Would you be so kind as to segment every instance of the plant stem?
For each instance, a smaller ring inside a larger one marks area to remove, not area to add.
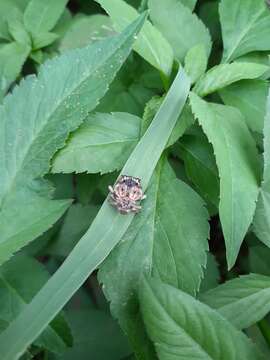
[[[261,319],[257,324],[265,340],[269,347],[270,349],[270,325],[266,319]]]

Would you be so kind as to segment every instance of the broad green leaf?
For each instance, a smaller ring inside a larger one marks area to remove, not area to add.
[[[198,120],[210,142],[213,146],[220,178],[220,194],[219,213],[226,245],[226,255],[229,269],[233,266],[237,257],[242,242],[247,232],[252,220],[254,213],[259,190],[259,159],[255,143],[249,131],[241,114],[237,109],[230,107],[206,102],[193,93],[190,97],[192,109],[195,116]]]
[[[96,360],[114,360],[125,359],[125,356],[129,355],[131,351],[124,335],[117,324],[107,313],[93,309],[82,308],[84,309],[72,310],[66,313],[71,326],[72,331],[74,335],[74,345],[61,356],[56,356],[54,360],[72,360],[76,359],[81,360],[89,360],[91,357]]]
[[[95,108],[99,100],[106,92],[110,83],[130,51],[134,40],[134,36],[140,28],[141,23],[135,23],[120,35],[79,50],[74,50],[41,66],[38,77],[32,76],[27,78],[16,88],[11,96],[7,96],[3,104],[0,108],[0,251],[0,263],[7,259],[17,250],[42,233],[57,220],[70,203],[69,201],[56,201],[52,202],[49,198],[52,192],[48,186],[47,182],[36,180],[48,172],[51,158],[58,149],[64,146],[68,134],[79,126],[91,110]]]
[[[0,78],[5,78],[4,91],[8,90],[9,86],[14,82],[19,75],[21,71],[22,67],[30,52],[30,47],[26,45],[15,42],[11,42],[2,46],[0,49]]]
[[[93,205],[82,206],[82,205],[78,203],[71,206],[67,212],[57,236],[54,237],[54,241],[51,245],[47,251],[50,254],[63,257],[67,257],[81,237],[82,237],[89,227],[95,216],[97,212],[97,207]]]
[[[185,70],[190,77],[192,81],[192,83],[196,83],[200,76],[204,74],[207,68],[207,63],[208,61],[205,49],[203,45],[202,44],[198,44],[191,48],[187,53],[185,57]]]
[[[22,19],[13,19],[9,21],[8,22],[8,30],[10,34],[15,41],[21,45],[23,45],[27,48],[31,48],[31,38],[29,34],[25,28],[24,23],[23,25]]]
[[[173,60],[173,52],[169,44],[159,31],[147,20],[134,46],[134,50],[137,52],[152,65],[169,77],[172,68]],[[136,18],[138,15],[137,11],[123,0],[96,0],[110,16],[115,26],[116,30],[121,30]]]
[[[86,233],[80,240],[63,264],[31,302],[9,327],[0,335],[1,360],[17,359],[41,332],[83,283],[94,269],[105,259],[127,230],[132,221],[134,214],[123,216],[112,207],[106,200]],[[154,120],[132,153],[121,172],[141,178],[143,190],[146,189],[155,167],[167,142],[171,132],[184,106],[189,92],[190,82],[183,70],[180,70]],[[134,32],[142,26],[145,16],[139,18],[126,32]]]
[[[254,79],[258,78],[264,74],[270,67],[264,65],[253,63],[235,63],[237,62],[229,64],[221,64],[216,66],[209,70],[206,74],[202,76],[196,84],[194,90],[197,94],[201,96],[205,96],[223,88],[231,84],[240,80],[247,79]]]
[[[144,209],[136,218],[118,245],[104,262],[99,273],[99,279],[103,284],[106,296],[110,302],[113,315],[118,319],[123,329],[128,335],[136,353],[142,358],[152,358],[145,355],[150,352],[142,327],[142,324],[138,310],[137,291],[142,274],[146,272],[172,285],[194,294],[198,290],[203,273],[203,268],[206,264],[206,256],[208,232],[208,215],[203,202],[200,198],[188,185],[177,179],[167,160],[161,159],[154,175],[144,203]]]
[[[219,92],[222,99],[225,104],[236,107],[239,109],[244,117],[247,124],[250,129],[259,133],[263,133],[263,127],[266,109],[266,105],[267,97],[269,86],[267,82],[260,80],[243,80],[227,87]]]
[[[200,287],[200,293],[203,293],[210,289],[215,288],[218,284],[220,279],[220,275],[217,262],[214,255],[208,252],[206,269],[204,271],[204,276],[201,282]]]
[[[250,274],[229,281],[210,290],[204,293],[199,296],[200,300],[202,301],[212,308],[217,310],[220,314],[226,318],[238,329],[245,329],[262,319],[270,310],[270,277],[256,274]]]
[[[264,0],[233,0],[235,1],[227,0],[222,0],[219,8],[222,31],[223,42],[224,46],[223,59],[224,62],[229,62],[240,56],[253,51],[270,50],[270,13]]]
[[[140,300],[143,317],[148,333],[154,343],[158,356],[160,360],[185,360],[189,359],[208,360],[233,360],[237,359],[254,360],[264,359],[252,342],[242,333],[236,329],[224,318],[214,310],[190,296],[182,291],[154,279],[142,279],[140,295]]]
[[[34,296],[46,282],[49,278],[49,275],[42,265],[32,258],[20,255],[14,257],[6,264],[1,267],[0,274],[0,300],[1,304],[0,313],[0,318],[8,323],[12,322],[31,300]],[[55,318],[39,337],[34,344],[45,348],[56,353],[61,353],[65,351],[67,347],[72,345],[72,337],[68,326],[63,316],[61,314]]]
[[[265,65],[269,67],[269,69],[261,78],[264,80],[266,80],[270,78],[270,69],[269,64],[270,66],[270,61],[269,52],[262,52],[256,51],[258,52],[254,52],[246,54],[240,57],[235,60],[237,62],[247,62],[261,64]]]
[[[263,155],[264,161],[263,178],[260,190],[255,214],[253,224],[254,231],[257,237],[270,248],[270,91],[269,93],[267,101],[267,106],[263,132],[264,138],[264,153]]]
[[[270,249],[262,244],[259,246],[251,246],[249,249],[249,263],[250,271],[253,272],[268,276],[270,276]]]
[[[109,114],[98,113],[88,116],[83,125],[72,135],[67,144],[63,149],[59,151],[53,162],[52,171],[53,173],[61,172],[66,173],[71,172],[82,173],[80,172],[96,173],[98,172],[103,173],[110,172],[121,169],[139,140],[140,133],[141,119],[128,113],[115,113]]]
[[[73,18],[71,24],[67,30],[64,35],[60,40],[59,47],[59,51],[63,52],[69,49],[78,48],[85,46],[92,42],[102,39],[115,33],[113,29],[111,19],[107,16],[100,14],[97,14],[89,16],[78,15]]]
[[[188,51],[196,45],[202,44],[208,57],[211,50],[211,39],[208,30],[195,14],[192,14],[191,10],[183,5],[180,0],[168,0],[164,1],[156,0],[149,0],[150,16],[156,26],[172,46],[175,56],[179,61],[183,62]]]
[[[218,207],[219,199],[219,180],[218,171],[212,147],[205,136],[199,132],[194,132],[183,136],[180,140],[179,145],[179,150],[177,150],[177,154],[183,159],[187,176],[196,187],[196,189],[203,197],[207,202],[211,202],[214,206]]]
[[[24,23],[26,27],[31,33],[36,34],[47,32],[51,30],[55,25],[63,12],[68,1],[69,0],[30,0],[25,10],[24,15]]]

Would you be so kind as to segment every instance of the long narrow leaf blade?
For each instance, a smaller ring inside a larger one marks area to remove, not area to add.
[[[4,331],[0,337],[1,360],[14,360],[19,358],[30,344],[42,331],[66,303],[91,273],[106,257],[122,237],[133,219],[133,215],[122,216],[105,201],[99,212],[88,231],[81,239],[64,263],[12,324]],[[141,178],[145,190],[157,163],[186,101],[189,92],[190,82],[184,71],[180,70],[163,103],[150,126],[132,153],[122,171],[123,174],[136,176]]]

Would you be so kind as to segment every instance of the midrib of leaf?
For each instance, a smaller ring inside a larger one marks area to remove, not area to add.
[[[76,151],[78,149],[85,149],[95,147],[105,146],[110,145],[118,144],[132,142],[136,142],[137,138],[129,138],[122,140],[123,141],[119,140],[113,141],[100,143],[94,144],[96,143],[88,144],[89,145],[74,146],[73,148],[69,148],[68,151]]]
[[[239,35],[238,40],[237,40],[235,45],[232,49],[230,53],[228,54],[226,58],[223,62],[228,62],[235,51],[243,39],[252,28],[254,24],[263,13],[264,11],[264,9],[263,9],[256,15],[258,16],[254,18],[243,32]]]
[[[17,178],[27,165],[33,158],[27,159],[32,148],[46,128],[50,123],[50,119],[53,118],[54,113],[58,110],[77,89],[84,84],[91,75],[94,74],[97,69],[102,66],[105,65],[109,58],[113,56],[117,52],[125,45],[123,44],[116,49],[110,52],[105,60],[94,67],[86,74],[84,73],[81,75],[85,75],[82,80],[78,81],[66,96],[62,100],[58,102],[52,110],[47,115],[43,125],[38,131],[32,139],[34,139],[26,149],[25,154],[21,162],[21,167],[16,167],[16,171],[11,179],[10,184],[6,189],[6,193],[3,196],[1,202],[4,203],[5,199],[14,188],[16,185]],[[37,78],[34,79],[30,78],[25,81],[37,81]],[[40,176],[44,175],[46,172],[45,168],[43,172]],[[48,161],[47,170],[48,170],[50,166]],[[39,113],[39,107],[36,112]],[[71,129],[75,131],[75,128]],[[7,122],[5,124],[7,127]],[[80,126],[78,124],[76,127]]]
[[[191,341],[195,347],[199,348],[201,352],[207,356],[209,360],[213,360],[213,359],[206,350],[202,348],[202,347],[192,336],[187,330],[182,328],[182,326],[177,323],[175,319],[172,318],[166,310],[164,306],[158,299],[155,295],[150,285],[145,280],[145,284],[147,284],[148,289],[150,289],[153,299],[155,299],[156,303],[164,314],[165,314],[166,318],[171,322],[176,329],[176,332],[178,332],[180,328],[181,330]]]

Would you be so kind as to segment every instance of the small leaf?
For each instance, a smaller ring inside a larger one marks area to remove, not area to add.
[[[141,309],[148,334],[154,343],[158,356],[160,360],[172,360],[176,359],[183,360],[191,359],[210,360],[233,360],[237,359],[254,360],[264,359],[263,358],[252,342],[242,333],[234,328],[233,326],[214,310],[185,293],[168,285],[151,278],[142,280],[140,296]]]
[[[229,269],[234,265],[234,264],[244,237],[247,232],[252,220],[256,206],[256,202],[259,190],[259,159],[255,143],[239,111],[234,108],[222,105],[205,102],[193,93],[190,97],[193,112],[213,146],[220,177],[220,194],[219,213],[226,245],[226,255]]]
[[[203,97],[227,86],[233,83],[243,79],[254,79],[258,78],[264,74],[270,67],[264,65],[253,63],[235,63],[237,62],[229,64],[221,64],[216,66],[209,70],[206,74],[202,76],[196,84],[194,90],[198,95]]]
[[[211,49],[211,39],[207,29],[198,17],[194,14],[178,0],[168,0],[164,1],[156,0],[149,0],[150,16],[154,23],[171,45],[174,51],[175,57],[181,62],[183,62],[186,55],[189,50],[196,45],[201,44],[203,45],[208,59]]]
[[[164,281],[187,292],[194,293],[198,290],[206,262],[207,241],[209,228],[208,223],[208,215],[202,200],[188,185],[177,179],[167,160],[163,159],[159,164],[153,177],[148,191],[143,210],[136,218],[118,245],[104,262],[99,273],[99,279],[103,284],[106,297],[110,300],[112,313],[119,321],[123,329],[128,335],[136,353],[141,358],[150,358],[151,348],[144,335],[142,323],[138,309],[137,290],[143,272],[147,272]]]
[[[34,51],[52,44],[58,37],[58,35],[54,33],[50,32],[41,32],[36,35],[33,35],[32,37],[33,45],[33,49]]]
[[[236,279],[231,280],[208,291],[209,292],[204,293],[199,296],[200,300],[219,312],[223,316],[229,320],[236,328],[241,329],[247,328],[254,324],[266,316],[270,310],[270,277],[256,274],[249,274],[251,275],[242,276]]]
[[[233,84],[223,89],[219,92],[222,99],[225,104],[236,107],[239,109],[244,117],[247,124],[250,129],[259,133],[263,133],[263,127],[266,110],[267,95],[268,93],[269,85],[267,82],[260,80],[245,80]]]
[[[222,34],[224,47],[223,62],[229,62],[240,56],[253,51],[261,50],[270,50],[270,13],[264,0],[233,0],[235,1],[227,0],[222,0],[220,3],[220,18],[222,29]]]
[[[205,49],[203,45],[202,44],[198,44],[191,48],[187,53],[185,57],[185,70],[190,77],[192,81],[193,84],[196,83],[200,76],[204,74],[207,68],[207,63],[208,61]]]
[[[26,256],[18,255],[10,260],[9,262],[1,267],[0,274],[1,302],[0,315],[0,319],[4,320],[9,323],[13,321],[16,317],[26,306],[45,283],[49,279],[49,275],[43,266],[38,262],[32,258]],[[72,337],[68,326],[63,316],[59,314],[43,332],[36,341],[35,344],[56,353],[63,353],[67,347],[72,345]]]
[[[173,52],[169,44],[159,31],[147,20],[134,46],[134,50],[140,54],[147,61],[162,72],[168,77],[171,72],[173,61]],[[115,26],[116,30],[121,30],[136,18],[138,15],[137,11],[131,6],[122,0],[96,0],[110,16]]]
[[[263,153],[264,160],[263,179],[260,190],[259,195],[258,201],[254,218],[253,223],[254,232],[259,239],[269,247],[270,247],[270,91],[267,100],[267,106],[263,132],[264,136],[264,155]]]
[[[59,151],[53,162],[52,173],[62,172],[66,173],[71,172],[105,173],[121,169],[139,140],[141,119],[128,113],[119,113],[107,114],[97,113],[89,116],[81,127],[73,134],[68,143],[63,149]]]
[[[106,92],[116,73],[130,52],[134,39],[134,35],[139,31],[141,23],[136,22],[119,35],[82,49],[71,51],[67,54],[49,61],[40,67],[39,75],[27,77],[5,100],[0,109],[0,234],[0,263],[7,259],[17,250],[41,234],[57,220],[70,203],[70,201],[50,201],[52,190],[45,181],[37,180],[48,172],[51,158],[58,149],[64,146],[68,134],[76,129],[83,121],[91,110],[97,106],[99,100]]]
[[[31,33],[36,34],[47,32],[51,30],[56,24],[59,18],[63,12],[68,1],[69,0],[30,0],[25,10],[24,15],[24,23],[26,27]]]

